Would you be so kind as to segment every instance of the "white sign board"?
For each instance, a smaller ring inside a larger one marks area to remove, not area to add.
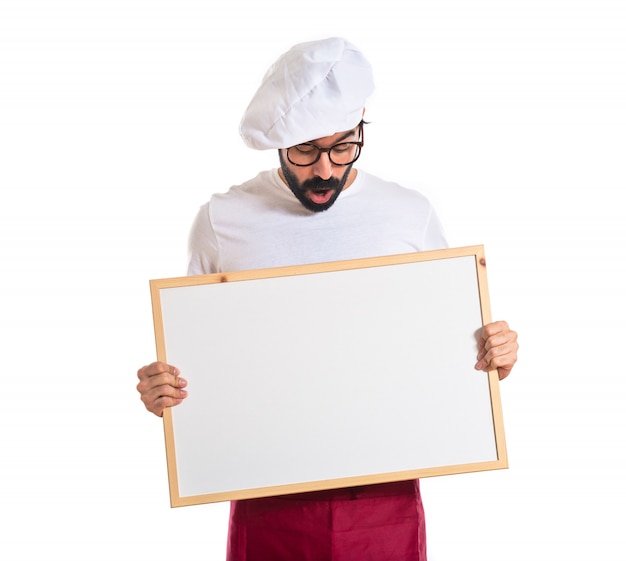
[[[477,246],[378,258],[151,281],[158,359],[177,366],[188,381],[189,397],[179,406],[165,410],[164,419],[171,502],[175,506],[266,496],[507,467],[497,373],[475,372],[478,331],[490,318],[483,247]]]

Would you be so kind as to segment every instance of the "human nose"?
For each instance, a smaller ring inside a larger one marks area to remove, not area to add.
[[[331,178],[333,174],[333,165],[330,160],[329,153],[326,151],[320,153],[320,156],[317,162],[313,165],[313,170],[316,176],[320,177],[322,179],[327,180]]]

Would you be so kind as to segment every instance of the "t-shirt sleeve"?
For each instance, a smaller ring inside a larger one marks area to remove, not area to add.
[[[444,249],[448,248],[448,245],[442,225],[434,208],[429,204],[430,210],[429,215],[424,234],[423,246],[424,250],[429,250]]]
[[[188,275],[195,275],[215,273],[220,271],[220,256],[218,240],[212,225],[210,216],[211,212],[210,202],[204,205],[199,209],[191,228],[188,241]]]

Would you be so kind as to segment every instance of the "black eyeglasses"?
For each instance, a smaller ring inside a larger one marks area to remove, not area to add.
[[[346,166],[352,164],[359,158],[363,144],[363,123],[359,124],[360,141],[351,141],[341,142],[327,148],[322,148],[312,143],[304,143],[291,147],[286,150],[287,158],[292,165],[303,167],[313,165],[320,159],[322,153],[328,153],[328,157],[332,164],[340,166]]]

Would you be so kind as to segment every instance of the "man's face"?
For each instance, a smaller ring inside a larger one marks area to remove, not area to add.
[[[285,150],[279,150],[280,165],[285,181],[290,189],[302,205],[309,210],[315,212],[325,211],[333,205],[351,177],[352,165],[337,165],[332,163],[327,152],[322,152],[318,161],[308,166],[296,166],[289,161]],[[359,128],[314,140],[309,143],[321,148],[328,148],[340,143],[358,140]]]

